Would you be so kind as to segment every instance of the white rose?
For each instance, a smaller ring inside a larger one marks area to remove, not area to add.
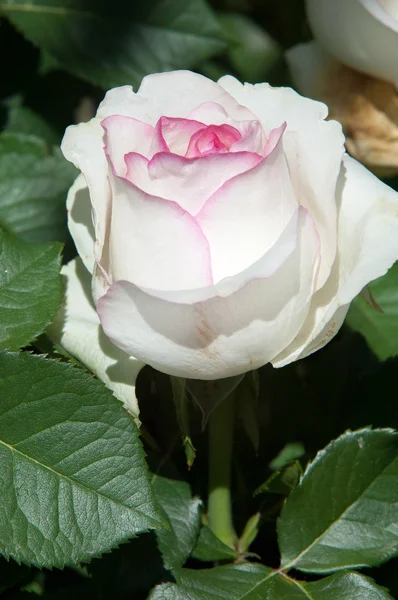
[[[242,85],[232,77],[224,77],[217,83],[193,73],[180,71],[147,76],[136,93],[128,86],[109,91],[91,122],[68,128],[61,147],[65,155],[82,173],[68,195],[69,227],[81,258],[92,277],[92,294],[104,332],[124,353],[167,373],[188,378],[211,379],[241,374],[271,361],[277,368],[307,355],[326,344],[338,332],[351,301],[369,281],[382,275],[398,257],[398,195],[345,153],[340,124],[326,120],[326,105],[303,98],[289,88],[273,88],[266,84]],[[82,322],[98,329],[99,324],[93,307],[87,312],[87,295],[82,302],[81,274],[69,266],[69,290],[61,341],[84,361],[84,326],[78,334],[79,310]]]
[[[307,12],[310,24],[315,37],[332,55],[343,63],[363,72],[396,84],[398,83],[398,0],[307,0]]]

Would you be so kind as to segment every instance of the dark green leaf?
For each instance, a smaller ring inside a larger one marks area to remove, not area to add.
[[[279,471],[274,472],[265,482],[255,490],[254,495],[257,495],[263,493],[270,493],[274,494],[287,495],[298,485],[302,472],[301,464],[297,461],[295,461],[286,465]]]
[[[375,301],[379,305],[383,312],[381,313],[372,308],[363,298],[359,297],[354,300],[350,308],[346,321],[352,329],[361,333],[365,338],[370,347],[381,360],[398,355],[398,263],[382,277],[376,280],[369,285],[370,290]]]
[[[202,525],[197,543],[192,553],[192,557],[205,562],[209,562],[225,560],[233,560],[237,558],[237,552],[222,542],[212,531],[207,525]]]
[[[76,169],[62,157],[60,150],[56,150],[52,156],[48,155],[48,149],[46,144],[42,139],[28,135],[4,132],[0,137],[0,222],[24,240],[40,242],[51,240],[63,241],[67,239],[66,216],[65,204],[67,191],[77,174]]]
[[[106,88],[127,84],[138,86],[143,76],[151,73],[191,67],[208,57],[225,49],[221,29],[205,0],[149,0],[145,3],[119,0],[109,3],[102,1],[94,3],[90,0],[42,0],[33,4],[26,4],[25,0],[3,0],[0,4],[0,9],[28,38],[72,73]]]
[[[2,475],[0,490],[2,501],[0,516],[0,553],[25,563],[48,567],[70,565],[89,560],[127,540],[138,533],[161,525],[160,513],[152,492],[137,428],[130,416],[102,383],[86,373],[67,364],[28,354],[4,354],[0,355],[0,471]]]
[[[8,113],[7,123],[5,129],[6,133],[30,135],[36,136],[46,142],[48,146],[59,145],[62,137],[39,115],[27,106],[23,106],[20,97],[16,96],[7,101]]]
[[[234,565],[203,570],[196,570],[182,569],[174,573],[177,583],[160,586],[151,593],[148,600],[195,600],[253,600],[268,599],[267,594],[269,590],[270,581],[275,575],[275,571],[261,565],[245,563],[238,565]]]
[[[398,553],[398,530],[397,526],[398,496],[398,434],[391,430],[376,430],[364,429],[354,432],[348,431],[320,452],[308,467],[299,485],[287,499],[278,522],[278,534],[283,570],[292,568],[317,573],[322,573],[351,567],[374,566]]]
[[[258,565],[245,564],[238,566],[219,567],[205,571],[195,571],[183,570],[177,575],[177,584],[166,584],[155,589],[147,600],[204,600],[334,600],[393,600],[385,589],[377,586],[372,579],[356,573],[349,572],[336,574],[316,582],[307,583],[300,581]]]
[[[255,453],[258,453],[260,441],[258,400],[259,396],[259,380],[258,371],[254,370],[246,374],[236,391],[237,397],[238,398],[237,407],[238,416],[241,420],[245,431],[253,446]]]
[[[281,54],[281,49],[278,43],[261,27],[244,15],[237,13],[224,13],[219,15],[220,22],[223,27],[230,42],[229,56],[233,66],[242,80],[253,83],[266,81],[269,70],[274,66]]]
[[[316,582],[303,584],[304,589],[308,592],[307,598],[314,598],[314,600],[335,600],[339,599],[356,600],[393,600],[387,590],[376,585],[372,579],[356,572],[343,572],[328,577]]]
[[[10,234],[0,230],[0,349],[9,349],[13,350],[26,345],[44,331],[55,315],[60,305],[62,298],[62,282],[60,274],[60,257],[61,245],[56,243],[32,244],[23,241]]]
[[[158,500],[168,517],[171,527],[170,531],[163,530],[157,532],[158,544],[163,557],[164,564],[167,569],[175,569],[184,565],[196,543],[198,537],[200,525],[200,513],[201,501],[197,498],[192,498],[190,487],[186,482],[169,479],[161,476],[155,476],[153,484],[156,496]]]

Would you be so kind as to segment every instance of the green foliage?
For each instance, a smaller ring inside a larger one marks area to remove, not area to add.
[[[129,83],[137,87],[143,76],[156,72],[193,67],[206,58],[223,50],[225,46],[220,27],[205,0],[149,0],[144,3],[115,0],[112,4],[102,0],[94,4],[91,0],[44,0],[29,5],[23,0],[4,0],[0,4],[0,9],[26,37],[54,58],[70,72],[104,88],[108,88]]]
[[[138,533],[161,525],[163,518],[152,493],[136,426],[122,406],[102,384],[81,370],[37,356],[2,353],[0,357],[0,459],[2,505],[0,515],[0,550],[3,555],[25,563],[49,567],[71,565],[100,555]]]
[[[230,561],[236,559],[238,556],[237,552],[222,542],[218,538],[207,525],[203,525],[200,531],[197,543],[192,553],[192,557],[205,562],[221,561],[224,560]]]
[[[27,241],[41,242],[51,240],[65,241],[67,237],[65,203],[67,191],[77,174],[75,168],[63,158],[59,149],[55,149],[53,153],[49,154],[47,143],[41,138],[23,133],[4,132],[0,137],[0,223]],[[11,129],[16,130],[16,122]]]
[[[56,313],[60,305],[62,297],[62,283],[60,273],[60,257],[61,245],[57,243],[33,244],[25,242],[0,229],[0,349],[14,350],[26,345],[44,331]]]
[[[396,519],[398,507],[398,434],[391,430],[376,430],[364,429],[356,432],[347,432],[320,452],[307,468],[299,485],[287,499],[278,522],[278,534],[283,570],[293,568],[314,573],[324,573],[352,567],[374,566],[388,559],[398,552],[398,533],[396,527]]]
[[[398,263],[389,270],[387,274],[369,285],[373,297],[383,312],[381,313],[377,311],[368,304],[360,297],[356,298],[351,305],[347,318],[347,322],[353,330],[360,332],[366,339],[370,347],[381,360],[398,355]]]
[[[186,482],[173,480],[165,477],[154,476],[154,491],[159,502],[168,517],[170,525],[170,530],[157,531],[158,546],[162,554],[165,567],[172,570],[184,565],[196,543],[200,526],[200,513],[201,501],[197,498],[192,498],[190,487]]]

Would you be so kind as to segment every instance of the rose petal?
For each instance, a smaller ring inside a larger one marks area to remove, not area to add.
[[[259,118],[268,136],[277,123],[287,122],[287,127],[283,137],[283,145],[294,190],[299,201],[313,216],[321,239],[322,249],[322,258],[317,284],[320,288],[329,276],[336,252],[336,224],[337,215],[335,199],[335,189],[344,149],[344,139],[339,123],[332,121],[324,122],[328,108],[323,104],[302,97],[289,88],[273,88],[267,84],[243,85],[232,77],[227,76],[220,79],[218,83],[232,95],[240,103],[246,106]]]
[[[78,253],[83,261],[86,268],[92,273],[95,261],[94,253],[95,233],[92,220],[90,196],[84,176],[80,173],[74,182],[68,192],[66,204],[68,216],[68,227],[76,246]]]
[[[221,105],[230,118],[238,120],[250,120],[254,117],[248,109],[240,105],[221,87],[216,83],[205,77],[189,71],[182,70],[148,75],[144,77],[138,91],[134,93],[131,86],[124,86],[108,91],[98,110],[97,116],[101,118],[116,114],[120,115],[133,116],[137,119],[155,126],[157,122],[162,116],[184,118],[192,118],[201,121],[197,116],[193,116],[192,112],[204,103],[212,102]]]
[[[213,284],[212,278],[209,245],[203,233],[193,217],[176,203],[147,194],[126,180],[111,175],[113,203],[112,220],[109,245],[109,269],[105,270],[112,281],[125,279],[133,282],[137,285],[159,289],[189,289]]]
[[[113,115],[102,120],[101,125],[105,132],[105,144],[104,148],[108,157],[112,162],[114,170],[118,176],[124,177],[126,172],[126,167],[124,159],[125,154],[132,152],[138,152],[148,158],[152,156],[150,152],[155,136],[155,130],[152,126],[141,122],[134,118],[117,115]],[[159,147],[158,151],[163,150],[163,147]]]
[[[282,145],[280,143],[273,153],[252,169],[233,179],[228,180],[207,202],[195,217],[210,244],[213,278],[216,283],[222,279],[242,271],[262,257],[274,244],[297,209],[298,204],[291,184]]]
[[[273,361],[274,366],[280,367],[305,356],[321,347],[319,342],[313,347],[314,340],[329,329],[329,323],[334,323],[333,334],[337,332],[343,321],[342,316],[348,305],[353,299],[369,282],[383,275],[394,263],[398,254],[398,205],[397,194],[351,157],[345,156],[339,183],[339,227],[338,254],[330,278],[324,287],[315,294],[309,314],[302,330],[292,344]],[[331,339],[325,335],[324,343]]]
[[[91,297],[90,288],[91,277],[78,257],[63,267],[62,272],[66,279],[66,290],[65,303],[47,332],[51,339],[84,364],[92,371],[113,391],[115,396],[124,403],[127,410],[137,419],[139,411],[135,390],[135,382],[139,372],[146,364],[128,355],[115,346],[104,334]]]
[[[61,149],[66,159],[73,163],[83,174],[89,190],[90,195],[92,215],[94,226],[96,243],[94,249],[95,260],[101,260],[104,242],[107,238],[107,232],[110,221],[111,203],[110,189],[108,179],[108,166],[105,154],[103,150],[103,130],[98,120],[94,119],[89,122],[68,127],[62,140]],[[76,230],[71,230],[72,237]],[[80,240],[76,240],[77,247]]]
[[[163,139],[169,151],[174,154],[185,156],[191,137],[197,132],[206,128],[204,124],[194,120],[177,118],[161,117],[158,122],[155,128],[160,138]]]
[[[307,12],[314,35],[331,54],[342,62],[358,70],[393,83],[398,84],[398,62],[396,58],[398,27],[398,21],[384,8],[379,0],[333,0],[307,0]]]
[[[200,210],[208,198],[215,192],[228,180],[256,166],[263,159],[258,154],[246,152],[239,153],[213,154],[198,158],[190,159],[168,153],[157,153],[150,162],[138,154],[129,154],[125,157],[127,168],[127,179],[133,183],[146,193],[177,202],[183,209],[194,215]]]
[[[319,254],[318,237],[311,218],[305,211],[301,211],[299,245],[276,273],[268,278],[252,280],[235,293],[225,298],[217,297],[194,304],[177,304],[149,295],[127,281],[116,282],[99,301],[97,306],[103,328],[111,340],[126,352],[132,353],[161,371],[183,377],[213,379],[235,375],[259,367],[273,358],[294,337],[304,321],[308,311],[312,294]]]

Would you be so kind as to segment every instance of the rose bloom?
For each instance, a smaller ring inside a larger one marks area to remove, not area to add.
[[[398,0],[307,0],[306,4],[309,21],[314,35],[328,52],[342,63],[375,77],[398,84],[398,62],[397,58],[398,38]]]
[[[191,72],[179,71],[147,76],[136,94],[129,85],[109,91],[92,121],[67,128],[62,145],[63,154],[82,171],[68,195],[69,228],[85,268],[74,261],[67,266],[68,290],[59,336],[60,342],[112,385],[112,370],[126,358],[118,384],[129,371],[128,358],[135,357],[136,372],[144,363],[170,374],[188,378],[211,379],[237,375],[269,362],[278,368],[322,348],[339,330],[351,301],[368,282],[384,274],[398,256],[398,195],[344,152],[344,140],[339,123],[326,120],[327,106],[302,97],[289,88],[273,88],[267,84],[243,85],[229,75],[215,82]],[[107,349],[99,332],[99,318],[110,345]],[[95,310],[89,306],[90,279]]]
[[[346,137],[346,147],[349,153],[380,175],[394,175],[398,170],[398,95],[396,87],[398,80],[398,62],[396,58],[398,46],[398,0],[337,0],[333,2],[326,0],[307,0],[307,13],[316,41],[295,46],[288,51],[286,55],[294,82],[299,92],[326,103],[329,108],[329,117],[336,119],[342,124]]]

